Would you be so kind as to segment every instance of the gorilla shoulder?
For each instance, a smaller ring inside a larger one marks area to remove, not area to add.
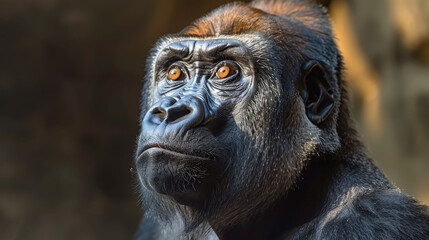
[[[320,230],[314,233],[315,239],[426,239],[429,235],[429,227],[428,212],[426,207],[418,204],[416,200],[401,193],[397,190],[388,190],[358,189],[352,188],[343,200],[339,203],[337,207],[327,212],[323,217],[319,225]]]

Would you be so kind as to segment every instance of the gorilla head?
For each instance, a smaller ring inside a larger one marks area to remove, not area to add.
[[[257,219],[274,225],[279,222],[278,215],[287,216],[289,229],[314,217],[321,212],[329,198],[328,189],[333,189],[331,180],[339,171],[341,159],[356,159],[351,154],[362,151],[350,122],[341,80],[341,57],[332,36],[329,19],[322,8],[308,0],[294,0],[282,1],[266,0],[253,2],[249,4],[237,3],[226,5],[198,20],[179,33],[161,38],[153,49],[147,63],[147,69],[142,98],[141,130],[136,156],[136,166],[146,218],[161,224],[166,232],[180,231],[189,233],[202,226],[215,231],[218,236],[225,236],[231,229]],[[374,178],[385,179],[378,171],[371,167]],[[329,190],[331,195],[339,195],[341,190]]]
[[[137,160],[138,176],[141,182],[143,203],[147,212],[166,220],[181,216],[189,226],[208,220],[213,225],[220,228],[265,208],[286,194],[297,180],[301,172],[311,158],[335,151],[340,147],[337,131],[337,123],[340,101],[338,74],[340,56],[332,37],[328,19],[322,9],[306,1],[288,1],[280,4],[268,1],[269,5],[256,2],[249,6],[242,3],[231,4],[214,11],[177,34],[164,37],[154,47],[148,61],[142,103],[142,130],[138,141]]]

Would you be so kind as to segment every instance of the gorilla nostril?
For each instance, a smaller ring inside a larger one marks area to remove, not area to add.
[[[178,122],[186,118],[192,113],[193,109],[189,107],[185,106],[181,107],[168,109],[168,115],[166,121],[170,123]]]
[[[152,114],[162,120],[164,120],[166,116],[166,111],[164,109],[157,107],[156,109],[155,107],[152,111]]]

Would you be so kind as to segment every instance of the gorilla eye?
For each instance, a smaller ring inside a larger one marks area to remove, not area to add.
[[[173,81],[176,80],[182,80],[184,79],[184,75],[182,71],[179,67],[171,67],[168,72],[168,79],[173,80]]]
[[[218,68],[216,75],[218,78],[222,79],[227,77],[231,75],[229,74],[232,73],[232,72],[229,66],[225,65]]]

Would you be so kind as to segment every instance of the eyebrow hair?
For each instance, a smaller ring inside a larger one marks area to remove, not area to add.
[[[220,54],[228,50],[232,49],[237,48],[242,50],[242,46],[241,46],[238,44],[232,43],[234,44],[227,43],[225,44],[218,44],[211,46],[210,46],[206,49],[206,53],[209,55],[213,55]],[[244,52],[243,50],[242,52]]]
[[[165,48],[162,50],[162,54],[171,53],[172,53],[176,56],[181,57],[185,57],[189,55],[190,53],[190,48],[187,46],[183,44],[175,42],[175,43],[170,44]]]
[[[185,44],[181,44],[180,42],[175,42],[168,45],[163,49],[160,52],[155,61],[155,69],[157,69],[162,65],[171,63],[180,59],[183,59],[188,57],[191,55],[191,51],[189,47],[188,48]]]

